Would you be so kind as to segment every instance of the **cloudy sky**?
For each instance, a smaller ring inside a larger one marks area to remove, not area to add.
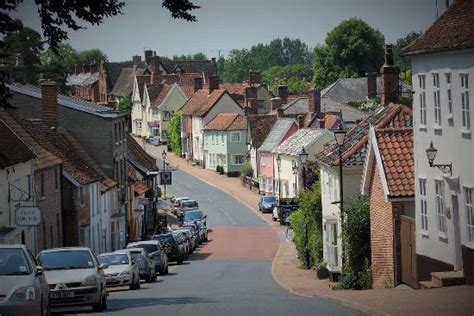
[[[203,52],[209,57],[218,56],[218,52],[225,56],[231,48],[248,48],[259,42],[265,43],[277,37],[299,38],[311,47],[324,42],[325,35],[342,20],[352,17],[359,17],[381,31],[388,42],[392,42],[412,31],[425,30],[436,18],[436,1],[440,11],[446,0],[198,0],[194,2],[202,7],[195,13],[199,21],[194,23],[171,19],[168,11],[161,7],[161,0],[125,0],[124,15],[108,18],[101,26],[87,26],[86,30],[71,32],[69,43],[78,50],[98,48],[105,52],[111,62],[131,59],[132,55],[142,54],[144,48],[150,48],[165,56]],[[24,0],[15,16],[23,20],[25,25],[40,31],[40,25],[34,0]]]

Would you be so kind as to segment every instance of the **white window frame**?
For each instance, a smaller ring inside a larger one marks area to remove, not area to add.
[[[445,211],[444,196],[444,184],[443,180],[435,180],[435,199],[436,213],[437,219],[438,233],[441,237],[446,238],[447,236],[447,231]]]
[[[452,77],[451,73],[445,73],[446,85],[447,86],[446,93],[447,104],[448,114],[448,119],[453,119],[452,92]]]
[[[441,126],[441,110],[440,93],[440,89],[439,74],[438,73],[434,73],[432,74],[433,82],[433,98],[434,104],[435,124],[437,126]]]
[[[420,92],[419,95],[420,100],[419,104],[420,118],[420,125],[425,126],[426,124],[426,76],[424,75],[418,75]]]
[[[428,234],[429,225],[428,224],[427,202],[427,196],[426,185],[427,181],[424,177],[419,179],[420,195],[419,193],[420,199],[420,214],[421,230],[422,234]]]
[[[471,117],[470,113],[469,94],[469,75],[464,73],[465,74],[460,74],[461,84],[461,97],[462,119],[462,126],[464,130],[470,131],[471,129],[471,121],[470,123]]]
[[[326,244],[327,254],[328,268],[335,269],[339,267],[338,244],[338,225],[337,221],[331,220],[333,221],[326,221]]]
[[[136,128],[141,130],[142,128],[142,120],[138,119],[135,120]]]
[[[232,161],[234,165],[243,165],[241,164],[245,163],[245,155],[239,154],[232,154]],[[237,156],[242,157],[242,160],[239,164],[236,160],[236,157],[239,157]]]
[[[466,238],[469,243],[474,244],[474,188],[472,188],[464,187],[465,200],[466,220]]]
[[[230,141],[233,142],[240,142],[241,140],[241,133],[239,132],[231,132],[230,135]],[[235,136],[238,135],[238,140],[234,140],[234,136]]]

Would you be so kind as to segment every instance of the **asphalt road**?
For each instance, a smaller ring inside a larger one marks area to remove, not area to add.
[[[111,291],[108,300],[108,309],[103,315],[177,315],[181,316],[212,315],[349,315],[357,313],[347,308],[324,300],[294,295],[281,288],[273,279],[271,273],[272,260],[278,247],[279,239],[274,230],[248,208],[230,196],[182,171],[175,171],[173,175],[173,185],[167,190],[198,200],[200,208],[208,215],[208,225],[212,230],[209,243],[205,245],[184,264],[171,266],[169,276],[158,277],[158,282],[151,284],[142,284],[142,288],[136,291],[118,290]]]

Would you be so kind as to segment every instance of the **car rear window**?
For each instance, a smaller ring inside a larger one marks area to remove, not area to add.
[[[142,248],[148,253],[152,253],[157,251],[158,250],[158,246],[155,244],[137,244],[133,247]]]

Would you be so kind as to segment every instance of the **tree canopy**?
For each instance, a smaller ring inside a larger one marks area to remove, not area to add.
[[[400,55],[403,48],[412,42],[421,35],[421,32],[411,32],[403,37],[397,40],[393,46],[393,50],[394,60],[395,64],[400,67],[400,79],[406,82],[406,83],[411,84],[411,63],[409,58],[404,57]]]
[[[313,82],[320,87],[325,87],[332,82],[340,78],[357,77],[364,76],[366,72],[378,71],[383,63],[384,53],[384,36],[361,19],[354,18],[343,21],[330,32],[328,34],[325,40],[325,45],[319,45],[314,50],[314,73]]]
[[[311,64],[291,64],[293,65],[279,66],[274,66],[267,69],[263,71],[262,76],[263,82],[267,83],[270,89],[274,94],[278,94],[278,85],[284,84],[288,86],[288,92],[291,94],[299,94],[307,92],[311,85],[311,81],[313,76],[313,70]]]

